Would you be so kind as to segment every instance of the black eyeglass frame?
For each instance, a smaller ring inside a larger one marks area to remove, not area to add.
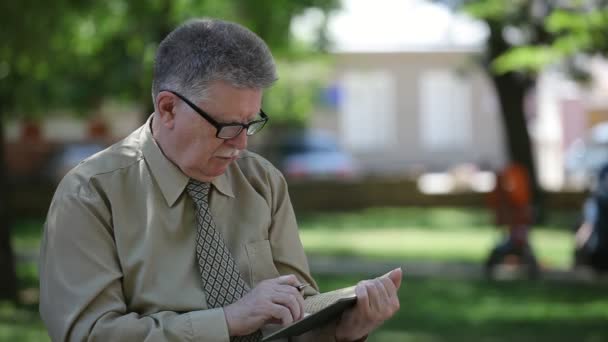
[[[182,95],[175,91],[169,90],[161,90],[163,91],[167,91],[173,94],[179,98],[183,101],[196,112],[217,129],[216,135],[217,138],[226,140],[235,138],[245,129],[247,135],[250,136],[255,134],[261,130],[262,130],[270,118],[265,113],[261,108],[259,114],[261,119],[252,121],[248,123],[244,124],[240,123],[221,123],[212,118],[211,116],[199,107]],[[220,136],[221,130],[227,127],[241,127],[234,135],[228,136]],[[249,127],[262,123],[261,124],[258,129],[250,133]]]

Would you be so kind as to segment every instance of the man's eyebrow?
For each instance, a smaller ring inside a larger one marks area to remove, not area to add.
[[[247,117],[247,121],[243,122],[235,121],[236,120],[227,121],[225,122],[223,121],[215,120],[222,124],[246,124],[251,122],[261,117],[260,113],[262,112],[260,111],[257,113]]]
[[[255,120],[261,117],[261,110],[258,111],[258,112],[248,117],[248,122],[254,121]]]
[[[259,111],[254,114],[251,115],[246,118],[247,120],[247,121],[243,123],[248,123],[253,121],[261,117],[261,108]]]

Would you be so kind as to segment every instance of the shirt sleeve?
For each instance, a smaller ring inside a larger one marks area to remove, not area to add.
[[[288,274],[295,274],[301,280],[314,285],[306,289],[311,292],[305,292],[305,295],[317,294],[318,287],[310,275],[309,267],[299,235],[298,228],[295,216],[289,196],[286,182],[284,178],[278,170],[270,168],[269,181],[271,188],[271,211],[272,216],[271,225],[269,229],[269,238],[272,252],[273,260],[277,269],[281,275]]]
[[[122,272],[113,234],[111,209],[100,194],[83,186],[66,187],[60,185],[50,207],[45,224],[40,255],[40,315],[53,341],[158,341],[192,341],[196,340],[213,341],[229,341],[228,330],[222,308],[187,312],[164,311],[146,315],[129,311],[122,289]]]
[[[272,167],[270,175],[270,181],[272,197],[272,221],[269,235],[274,263],[281,275],[290,274],[295,274],[301,281],[310,283],[314,286],[305,288],[304,296],[308,296],[316,294],[320,291],[310,274],[306,256],[299,236],[298,227],[293,208],[289,197],[287,184],[281,173]],[[317,342],[331,342],[335,341],[335,324],[330,324],[323,327],[308,332],[298,337],[292,338],[291,341],[296,342],[314,341]]]

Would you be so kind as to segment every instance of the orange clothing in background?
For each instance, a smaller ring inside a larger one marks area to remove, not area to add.
[[[497,224],[501,225],[528,224],[532,223],[531,194],[529,177],[526,168],[520,164],[512,163],[497,175],[496,185],[494,189],[490,194],[488,200],[489,204],[495,211]]]

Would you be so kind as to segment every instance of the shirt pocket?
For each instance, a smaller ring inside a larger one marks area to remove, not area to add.
[[[246,249],[249,262],[250,278],[252,282],[252,286],[254,286],[258,283],[264,280],[278,277],[279,273],[273,261],[272,252],[269,240],[263,240],[246,243]]]

